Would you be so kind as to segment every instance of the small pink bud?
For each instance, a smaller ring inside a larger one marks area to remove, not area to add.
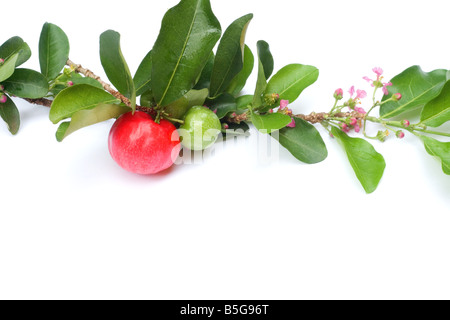
[[[270,114],[274,112],[273,109],[271,109],[267,112],[269,113],[270,113]]]
[[[392,98],[394,101],[400,101],[402,99],[402,95],[401,93],[397,93],[393,95]]]
[[[217,114],[218,109],[216,109],[212,112],[216,114]]]
[[[4,91],[5,87],[2,85],[0,85],[0,91]]]
[[[398,137],[396,138],[403,139],[405,137],[405,133],[402,131],[397,131],[396,136]]]
[[[367,113],[364,109],[360,107],[356,107],[355,110],[357,112],[361,114],[366,114]]]
[[[358,133],[362,130],[361,129],[359,125],[355,125],[354,128],[355,132]]]
[[[330,135],[330,138],[335,138],[333,134],[332,133],[328,134]]]
[[[4,59],[0,58],[0,65],[3,65],[5,61]]]
[[[350,124],[351,126],[355,126],[358,122],[356,118],[351,118],[350,120]]]
[[[236,118],[237,116],[237,114],[235,112],[231,114],[231,118]]]
[[[295,128],[296,126],[296,124],[295,119],[292,119],[291,123],[286,126],[290,128]]]
[[[408,120],[404,120],[403,119],[402,124],[405,128],[408,128],[410,125],[410,121]]]
[[[2,103],[2,104],[7,102],[7,96],[2,94],[0,97],[0,103]]]
[[[343,95],[344,95],[343,89],[340,88],[338,89],[334,92],[334,98],[337,100],[341,100],[343,99]]]
[[[341,126],[342,131],[346,133],[348,133],[350,131],[348,125],[346,123],[342,123]]]
[[[75,84],[71,81],[68,81],[67,83],[68,84],[66,85],[70,87],[74,85]]]
[[[222,128],[226,130],[229,129],[229,125],[225,123],[222,125]]]

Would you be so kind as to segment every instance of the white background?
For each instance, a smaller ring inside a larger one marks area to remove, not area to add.
[[[155,176],[137,176],[121,170],[108,155],[107,138],[112,121],[76,132],[61,144],[53,138],[57,127],[48,120],[48,109],[17,101],[23,123],[19,134],[13,137],[0,123],[0,298],[92,299],[381,299],[450,298],[450,247],[449,177],[443,174],[439,162],[428,155],[417,139],[409,135],[402,141],[392,138],[384,144],[375,142],[374,147],[386,157],[387,168],[378,190],[369,196],[364,193],[340,147],[322,131],[329,150],[329,159],[312,167],[299,163],[286,150],[280,150],[280,159],[269,164],[260,162],[257,146],[243,139],[210,157],[201,165],[176,166],[168,172]],[[320,68],[320,78],[292,107],[298,113],[330,110],[334,89],[352,86],[371,91],[362,76],[372,76],[371,69],[376,66],[384,68],[388,79],[412,65],[420,64],[425,71],[450,67],[450,47],[448,43],[448,5],[446,1],[305,1],[283,0],[272,1],[212,0],[212,5],[224,29],[235,19],[251,11],[256,15],[248,32],[247,43],[255,50],[257,40],[264,39],[270,43],[276,62],[276,70],[289,63],[310,64]],[[40,31],[45,20],[57,24],[68,34],[71,44],[71,59],[105,77],[98,56],[98,37],[106,29],[115,29],[121,33],[123,51],[133,73],[155,41],[164,12],[178,1],[80,1],[69,4],[58,1],[15,1],[13,11],[2,12],[0,42],[18,34],[28,42],[35,54],[25,67],[39,69],[37,50]],[[254,87],[253,80],[246,88],[250,93]]]

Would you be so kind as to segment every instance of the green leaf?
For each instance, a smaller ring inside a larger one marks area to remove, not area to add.
[[[41,72],[48,80],[52,80],[56,78],[64,67],[65,66],[69,56],[70,47],[68,38],[62,29],[55,25],[50,23],[45,23],[42,29],[39,42],[39,57]]]
[[[151,84],[152,62],[152,51],[150,51],[144,58],[139,67],[133,79],[135,88],[136,88],[136,96],[139,96],[151,88]]]
[[[14,135],[18,132],[20,125],[20,117],[19,112],[16,106],[12,100],[8,96],[6,103],[0,104],[0,114],[1,118],[5,121],[8,127],[8,130]]]
[[[165,107],[164,110],[166,112],[173,118],[178,119],[182,119],[187,111],[194,106],[201,106],[204,104],[209,92],[208,89],[196,90],[192,89],[186,94],[181,98]]]
[[[441,142],[435,139],[425,136],[421,136],[421,138],[424,143],[426,151],[431,155],[438,158],[442,161],[442,169],[445,174],[450,175],[450,142]]]
[[[254,66],[254,56],[252,52],[248,46],[245,46],[244,55],[244,61],[243,68],[231,82],[226,91],[227,92],[236,97],[242,90],[245,86],[247,81],[253,70]]]
[[[225,93],[214,99],[209,99],[206,101],[206,105],[210,107],[211,110],[215,111],[218,118],[221,119],[225,117],[229,112],[236,111],[237,109],[236,99],[231,95],[227,93]]]
[[[96,80],[92,78],[86,77],[84,77],[77,73],[73,72],[69,75],[63,75],[58,79],[60,82],[67,83],[68,81],[72,81],[74,85],[87,84],[96,87],[100,89],[103,89],[102,85]],[[67,87],[67,85],[56,85],[55,87],[50,90],[54,97]]]
[[[17,67],[21,65],[27,61],[31,56],[31,51],[27,43],[26,43],[19,37],[12,37],[0,46],[0,58],[6,60],[8,59],[17,53],[19,54],[15,66]]]
[[[265,91],[266,91],[267,85],[267,81],[265,77],[265,74],[263,65],[260,59],[258,57],[258,70],[257,81],[255,91],[253,98],[252,107],[256,109],[256,108],[260,108],[263,104],[263,100],[262,96]]]
[[[370,143],[363,139],[359,138],[352,138],[337,128],[333,127],[332,129],[332,133],[343,146],[352,167],[358,179],[367,193],[371,193],[375,191],[383,175],[386,165],[385,161],[382,155],[378,153]]]
[[[427,103],[422,111],[421,118],[421,124],[423,124],[432,127],[438,127],[450,120],[450,82],[447,82],[443,88],[440,95]]]
[[[266,42],[262,40],[261,40],[257,42],[257,46],[260,58],[262,63],[264,67],[265,75],[266,79],[268,80],[272,74],[274,69],[274,60],[270,50],[269,44]]]
[[[211,87],[210,86],[212,70],[214,66],[215,56],[213,52],[212,51],[205,66],[196,85],[195,85],[194,89],[199,90],[200,90]]]
[[[121,93],[125,96],[130,99],[133,112],[135,111],[136,103],[136,92],[133,80],[128,66],[123,56],[120,45],[120,34],[112,30],[109,30],[100,35],[100,56],[102,65],[108,78],[117,89]]]
[[[380,114],[383,118],[387,119],[415,109],[423,107],[427,103],[439,95],[446,81],[447,70],[436,70],[428,73],[424,72],[419,66],[414,66],[407,69],[395,77],[391,81],[393,86],[388,87],[389,94],[384,97],[383,102],[391,98],[392,94],[398,93],[402,93],[402,99],[397,102],[391,101],[383,104],[380,108]]]
[[[234,21],[226,30],[219,44],[212,73],[211,77],[210,92],[210,96],[214,98],[218,96],[225,91],[235,76],[239,74],[243,68],[244,64],[244,60],[245,38],[248,26],[253,17],[253,14],[248,14]]]
[[[280,95],[280,100],[288,100],[291,104],[298,98],[303,91],[305,89],[317,81],[319,74],[319,70],[312,66],[297,64],[292,64],[286,66],[273,76],[269,82],[265,91],[267,94],[271,94],[275,93]]]
[[[4,81],[14,74],[14,72],[16,67],[16,63],[19,56],[18,52],[5,61],[3,65],[0,66],[0,83]]]
[[[308,164],[313,164],[321,162],[327,158],[328,152],[325,144],[320,134],[314,126],[307,122],[298,118],[294,118],[296,125],[294,128],[284,128],[279,131],[278,142],[284,147],[296,158],[301,161]]]
[[[153,48],[152,89],[158,105],[165,106],[179,99],[194,87],[215,45],[219,39],[221,32],[220,23],[212,12],[209,0],[181,0],[179,4],[169,10],[163,19],[160,33]]]
[[[279,113],[268,114],[264,115],[259,115],[252,112],[251,118],[252,116],[252,121],[254,125],[260,132],[265,133],[271,133],[277,130],[284,128],[292,122],[292,118],[287,115]]]
[[[153,94],[151,90],[148,90],[142,94],[140,98],[140,105],[146,107],[150,107],[154,106],[155,102],[155,100]]]
[[[236,99],[236,109],[239,110],[245,110],[249,109],[249,106],[251,106],[253,99],[253,95],[243,95],[245,96],[241,96]]]
[[[50,120],[55,124],[67,118],[69,118],[76,112],[82,110],[95,108],[98,104],[113,104],[119,102],[119,100],[103,90],[86,84],[82,84],[68,88],[60,92],[53,102],[50,111]]]
[[[13,75],[6,80],[3,84],[5,88],[5,91],[12,95],[22,98],[26,98],[35,99],[41,98],[47,95],[49,88],[47,80],[42,74],[33,70],[27,69],[16,69]]]
[[[81,110],[74,113],[70,122],[63,122],[59,127],[56,134],[56,139],[60,142],[64,139],[69,135],[78,130],[85,127],[108,120],[117,118],[122,114],[132,111],[129,107],[120,105],[112,104],[101,104],[89,110]]]

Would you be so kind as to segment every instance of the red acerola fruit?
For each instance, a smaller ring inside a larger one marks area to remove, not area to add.
[[[135,173],[145,175],[154,174],[169,168],[173,165],[179,154],[181,146],[178,133],[174,125],[168,121],[162,119],[158,125],[149,114],[144,112],[136,111],[134,115],[130,112],[123,115],[116,121],[111,130],[109,136],[109,150],[112,157],[123,169]]]

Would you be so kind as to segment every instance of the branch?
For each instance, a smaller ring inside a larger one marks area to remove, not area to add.
[[[105,90],[115,97],[120,100],[126,105],[131,108],[131,104],[130,100],[120,93],[112,88],[111,85],[105,82],[98,76],[88,69],[84,68],[81,65],[73,63],[69,58],[66,63],[66,65],[74,69],[75,72],[82,74],[87,77],[97,80],[102,86]]]

